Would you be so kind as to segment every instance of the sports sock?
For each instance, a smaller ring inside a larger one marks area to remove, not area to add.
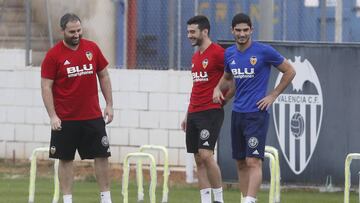
[[[105,192],[101,192],[100,195],[101,199],[101,203],[112,203],[111,198],[111,196],[110,191],[103,191]]]
[[[256,203],[256,198],[249,196],[248,195],[245,199],[245,203]]]
[[[63,203],[72,203],[72,195],[70,194],[66,195],[63,195]]]
[[[214,188],[212,189],[214,196],[214,201],[217,202],[223,203],[224,202],[223,199],[223,191],[222,187],[218,188]]]
[[[206,189],[202,189],[200,190],[201,198],[201,203],[211,203],[211,188],[204,188]]]

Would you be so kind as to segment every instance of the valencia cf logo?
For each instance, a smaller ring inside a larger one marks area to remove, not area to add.
[[[250,63],[254,66],[257,62],[257,60],[256,56],[252,56],[250,59]]]
[[[310,161],[317,144],[321,128],[323,113],[323,97],[321,85],[318,77],[313,66],[307,59],[301,60],[301,56],[296,56],[294,61],[289,60],[289,62],[295,69],[297,73],[291,84],[282,94],[280,94],[273,104],[272,109],[274,124],[278,140],[285,159],[292,171],[296,174],[301,174],[305,169]],[[283,73],[279,73],[276,82],[275,87],[279,84]]]
[[[92,60],[93,56],[93,54],[89,51],[87,51],[86,54],[87,59],[90,61]]]
[[[208,65],[208,59],[205,59],[202,61],[202,65],[205,70]]]

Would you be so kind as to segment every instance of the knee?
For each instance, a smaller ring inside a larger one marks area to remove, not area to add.
[[[213,152],[210,150],[199,150],[199,154],[198,152],[200,160],[205,163],[208,163],[214,160],[213,157]]]
[[[198,167],[201,166],[205,166],[213,159],[213,155],[210,153],[202,151],[198,151],[200,152],[195,155],[195,160]]]
[[[249,157],[247,158],[246,159],[246,163],[247,167],[252,168],[261,168],[262,166],[262,160],[258,158]]]
[[[205,167],[205,164],[202,159],[201,159],[199,154],[196,154],[195,156],[195,160],[197,168],[201,168]]]
[[[94,158],[95,165],[96,164],[104,165],[108,164],[108,158]]]
[[[247,168],[247,165],[245,160],[238,160],[237,162],[237,166],[239,170],[242,170]]]
[[[59,163],[60,168],[68,168],[73,166],[73,160],[60,160]]]

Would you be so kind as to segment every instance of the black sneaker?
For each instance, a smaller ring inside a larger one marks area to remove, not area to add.
[[[223,202],[215,201],[212,203],[221,203]]]

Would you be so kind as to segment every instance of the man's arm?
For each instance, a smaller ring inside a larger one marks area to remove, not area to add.
[[[295,77],[296,73],[294,69],[290,63],[285,59],[283,63],[282,63],[277,67],[279,71],[283,73],[282,77],[279,84],[277,85],[273,91],[272,91],[265,97],[259,101],[258,100],[257,105],[260,110],[264,110],[268,109],[275,100],[286,88],[290,83],[294,77]]]
[[[232,82],[229,88],[224,96],[224,104],[225,104],[234,96],[236,88],[235,86],[235,82],[233,79]]]
[[[233,76],[231,73],[225,72],[224,73],[217,85],[214,89],[213,94],[213,101],[214,103],[218,103],[222,104],[224,100],[225,102],[233,96],[235,90],[234,85]],[[226,96],[223,95],[222,91],[228,91],[226,94]]]
[[[108,74],[107,68],[106,68],[101,71],[97,73],[99,80],[101,90],[106,102],[106,106],[104,112],[104,119],[106,120],[106,124],[109,124],[113,119],[113,106],[112,91],[109,73]]]
[[[42,98],[45,106],[47,110],[48,114],[50,118],[50,122],[52,130],[61,130],[61,121],[57,115],[55,111],[53,96],[52,89],[53,83],[54,81],[50,79],[42,78],[41,79],[41,84]]]

